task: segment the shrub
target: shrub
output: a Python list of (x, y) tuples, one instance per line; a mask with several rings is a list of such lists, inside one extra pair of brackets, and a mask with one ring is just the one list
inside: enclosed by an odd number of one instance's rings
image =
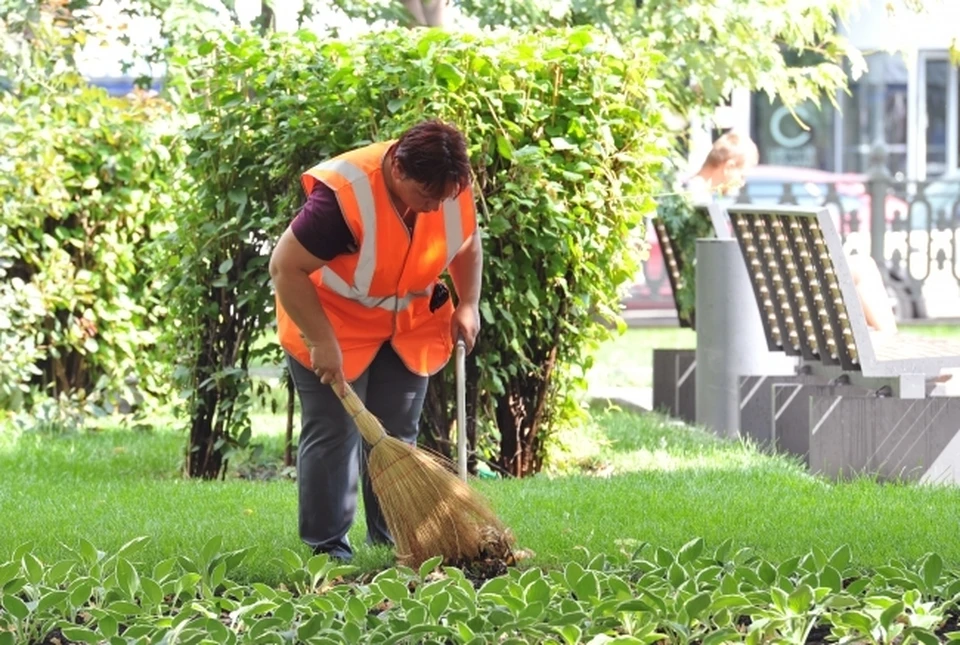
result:
[(63, 72), (46, 87), (24, 85), (0, 97), (0, 130), (5, 147), (0, 177), (0, 212), (6, 228), (0, 283), (0, 299), (11, 305), (0, 319), (0, 345), (16, 349), (11, 362), (4, 365), (0, 405), (13, 408), (31, 404), (30, 392), (99, 400), (108, 406), (127, 394), (128, 379), (134, 379), (142, 393), (163, 393), (162, 370), (154, 358), (155, 330), (164, 313), (154, 291), (160, 277), (149, 255), (150, 241), (170, 222), (179, 158), (176, 148), (169, 147), (169, 109), (160, 101), (111, 98), (103, 89), (90, 87), (72, 73)]
[[(210, 39), (191, 55), (177, 57), (180, 90), (197, 123), (186, 135), (192, 150), (188, 165), (197, 190), (195, 207), (181, 212), (169, 244), (177, 253), (171, 301), (180, 320), (177, 346), (185, 350), (180, 374), (190, 398), (193, 461), (210, 465), (190, 469), (194, 475), (221, 473), (222, 460), (209, 454), (247, 432), (251, 391), (247, 373), (254, 341), (272, 325), (274, 313), (267, 266), (270, 247), (303, 201), (298, 175), (321, 159), (373, 140), (391, 137), (427, 115), (455, 122), (468, 136), (485, 251), (483, 329), (470, 366), (471, 408), (484, 412), (500, 438), (501, 466), (520, 476), (540, 469), (544, 433), (577, 411), (573, 398), (592, 343), (603, 337), (617, 314), (618, 288), (636, 273), (632, 236), (642, 237), (641, 220), (652, 211), (656, 170), (665, 148), (656, 84), (649, 74), (660, 57), (639, 41), (627, 49), (591, 28), (548, 30), (532, 41), (512, 31), (478, 35), (396, 29), (353, 40), (319, 43), (311, 35)], [(449, 370), (433, 379), (425, 426), (434, 445), (448, 442), (453, 390)], [(275, 343), (261, 349), (280, 359)]]

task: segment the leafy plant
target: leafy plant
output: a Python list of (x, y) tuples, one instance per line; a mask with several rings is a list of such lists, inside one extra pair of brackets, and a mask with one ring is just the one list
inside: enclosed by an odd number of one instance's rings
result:
[[(520, 476), (540, 468), (543, 441), (550, 428), (577, 411), (571, 396), (591, 345), (609, 333), (602, 321), (615, 319), (620, 286), (635, 273), (631, 236), (639, 235), (643, 216), (651, 210), (655, 170), (663, 156), (661, 119), (655, 80), (649, 74), (659, 56), (639, 42), (625, 50), (592, 28), (547, 32), (534, 43), (523, 42), (512, 34), (459, 34), (395, 30), (351, 41), (318, 42), (306, 33), (263, 40), (254, 36), (215, 37), (177, 59), (177, 88), (197, 124), (186, 132), (196, 199), (181, 211), (167, 244), (171, 302), (180, 324), (170, 345), (178, 347), (181, 379), (191, 416), (190, 474), (214, 477), (223, 471), (222, 450), (247, 432), (252, 392), (247, 367), (258, 353), (276, 354), (276, 344), (253, 345), (272, 326), (274, 305), (266, 267), (272, 245), (302, 202), (299, 174), (319, 160), (376, 139), (388, 139), (427, 115), (456, 122), (467, 135), (476, 179), (475, 191), (485, 246), (483, 329), (470, 369), (472, 405), (496, 424), (502, 467)], [(428, 426), (443, 440), (454, 399), (434, 396), (443, 406), (428, 407)], [(450, 386), (445, 375), (433, 378), (434, 393)]]
[[(745, 550), (731, 552), (729, 541), (711, 550), (698, 538), (675, 551), (649, 545), (617, 555), (596, 555), (548, 569), (515, 567), (502, 576), (483, 580), (469, 578), (461, 571), (430, 560), (417, 570), (399, 566), (357, 578), (354, 567), (334, 564), (325, 554), (304, 558), (290, 550), (279, 551), (276, 561), (289, 582), (274, 588), (259, 583), (239, 584), (230, 579), (251, 550), (222, 551), (220, 537), (213, 537), (194, 555), (167, 558), (149, 570), (138, 564), (137, 555), (150, 541), (136, 537), (113, 554), (104, 553), (82, 538), (70, 556), (52, 564), (39, 561), (25, 544), (0, 565), (0, 645), (17, 645), (59, 638), (77, 642), (183, 642), (218, 642), (393, 643), (412, 642), (469, 644), (491, 642), (616, 643), (803, 643), (829, 635), (841, 642), (960, 643), (960, 633), (946, 631), (946, 599), (923, 600), (919, 592), (876, 581), (876, 572), (848, 570), (843, 590), (817, 578), (830, 568), (836, 569), (850, 553), (841, 549), (829, 557), (815, 550), (776, 564), (755, 557)], [(956, 585), (956, 571), (946, 577)]]
[[(127, 389), (131, 380), (145, 396), (164, 392), (163, 369), (154, 359), (155, 330), (165, 314), (154, 289), (159, 281), (149, 251), (149, 241), (163, 230), (176, 206), (179, 153), (171, 138), (172, 119), (168, 105), (156, 99), (113, 99), (102, 89), (91, 87), (67, 66), (42, 79), (25, 76), (7, 93), (0, 95), (0, 128), (6, 148), (0, 175), (0, 208), (5, 228), (1, 293), (13, 306), (0, 324), (0, 336), (5, 344), (17, 345), (11, 380), (5, 380), (4, 406), (31, 406), (30, 392), (96, 401), (103, 407), (138, 398)], [(11, 390), (19, 391), (18, 399), (11, 398)]]
[(656, 216), (663, 225), (674, 249), (674, 253), (680, 261), (679, 278), (675, 287), (675, 296), (680, 320), (689, 321), (695, 326), (696, 239), (713, 237), (714, 233), (712, 224), (708, 218), (700, 215), (695, 211), (692, 201), (680, 186), (673, 187), (671, 182), (664, 182), (670, 189), (658, 196)]

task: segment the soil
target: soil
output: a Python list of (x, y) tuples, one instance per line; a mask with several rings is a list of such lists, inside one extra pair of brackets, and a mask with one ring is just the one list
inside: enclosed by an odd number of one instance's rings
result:
[(37, 641), (35, 645), (71, 645), (75, 641), (71, 641), (64, 636), (59, 628), (56, 628), (48, 633), (41, 641)]

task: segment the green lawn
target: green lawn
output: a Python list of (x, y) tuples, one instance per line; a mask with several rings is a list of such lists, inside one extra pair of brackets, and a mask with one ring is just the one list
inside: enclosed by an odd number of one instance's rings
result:
[[(636, 327), (627, 330), (602, 346), (595, 355), (595, 364), (589, 375), (590, 381), (607, 387), (630, 387), (647, 388), (652, 387), (652, 351), (656, 348), (696, 348), (696, 336), (694, 331), (677, 327)], [(960, 326), (912, 323), (900, 326), (901, 333), (960, 340)]]
[[(949, 566), (960, 565), (960, 543), (954, 538), (960, 518), (960, 491), (955, 489), (877, 484), (867, 480), (835, 485), (810, 476), (786, 459), (769, 457), (739, 443), (722, 441), (657, 417), (595, 409), (594, 420), (582, 429), (582, 438), (596, 438), (593, 451), (577, 451), (585, 474), (477, 483), (518, 538), (519, 545), (534, 552), (533, 564), (555, 564), (583, 557), (581, 547), (592, 553), (612, 553), (642, 542), (674, 549), (699, 536), (713, 547), (730, 537), (736, 547), (750, 547), (766, 558), (783, 559), (818, 546), (829, 552), (849, 543), (856, 565), (877, 565), (895, 558), (917, 559), (928, 551), (938, 551)], [(207, 540), (222, 535), (223, 551), (254, 547), (236, 579), (277, 583), (283, 576), (274, 556), (285, 546), (307, 556), (296, 535), (296, 490), (291, 480), (251, 481), (233, 477), (217, 482), (185, 481), (177, 474), (184, 437), (174, 431), (133, 432), (108, 429), (69, 436), (7, 435), (0, 439), (0, 518), (0, 562), (26, 541), (42, 561), (56, 561), (82, 537), (109, 553), (138, 535), (152, 538), (140, 555), (146, 567), (174, 554), (195, 557)], [(368, 570), (390, 564), (389, 552), (359, 547), (357, 564)], [(356, 545), (363, 541), (362, 513), (351, 535)], [(273, 433), (267, 437), (275, 450), (280, 439)]]

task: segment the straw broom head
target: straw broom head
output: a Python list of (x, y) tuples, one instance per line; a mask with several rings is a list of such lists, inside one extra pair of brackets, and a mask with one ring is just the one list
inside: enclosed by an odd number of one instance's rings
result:
[(342, 404), (353, 418), (362, 437), (371, 447), (368, 458), (368, 470), (374, 492), (378, 499), (389, 530), (395, 542), (398, 561), (409, 566), (418, 566), (431, 557), (442, 556), (447, 564), (472, 562), (489, 555), (491, 550), (509, 549), (512, 537), (481, 496), (444, 465), (445, 460), (388, 435), (379, 420), (369, 412), (349, 385), (345, 384), (346, 395), (341, 395)]

